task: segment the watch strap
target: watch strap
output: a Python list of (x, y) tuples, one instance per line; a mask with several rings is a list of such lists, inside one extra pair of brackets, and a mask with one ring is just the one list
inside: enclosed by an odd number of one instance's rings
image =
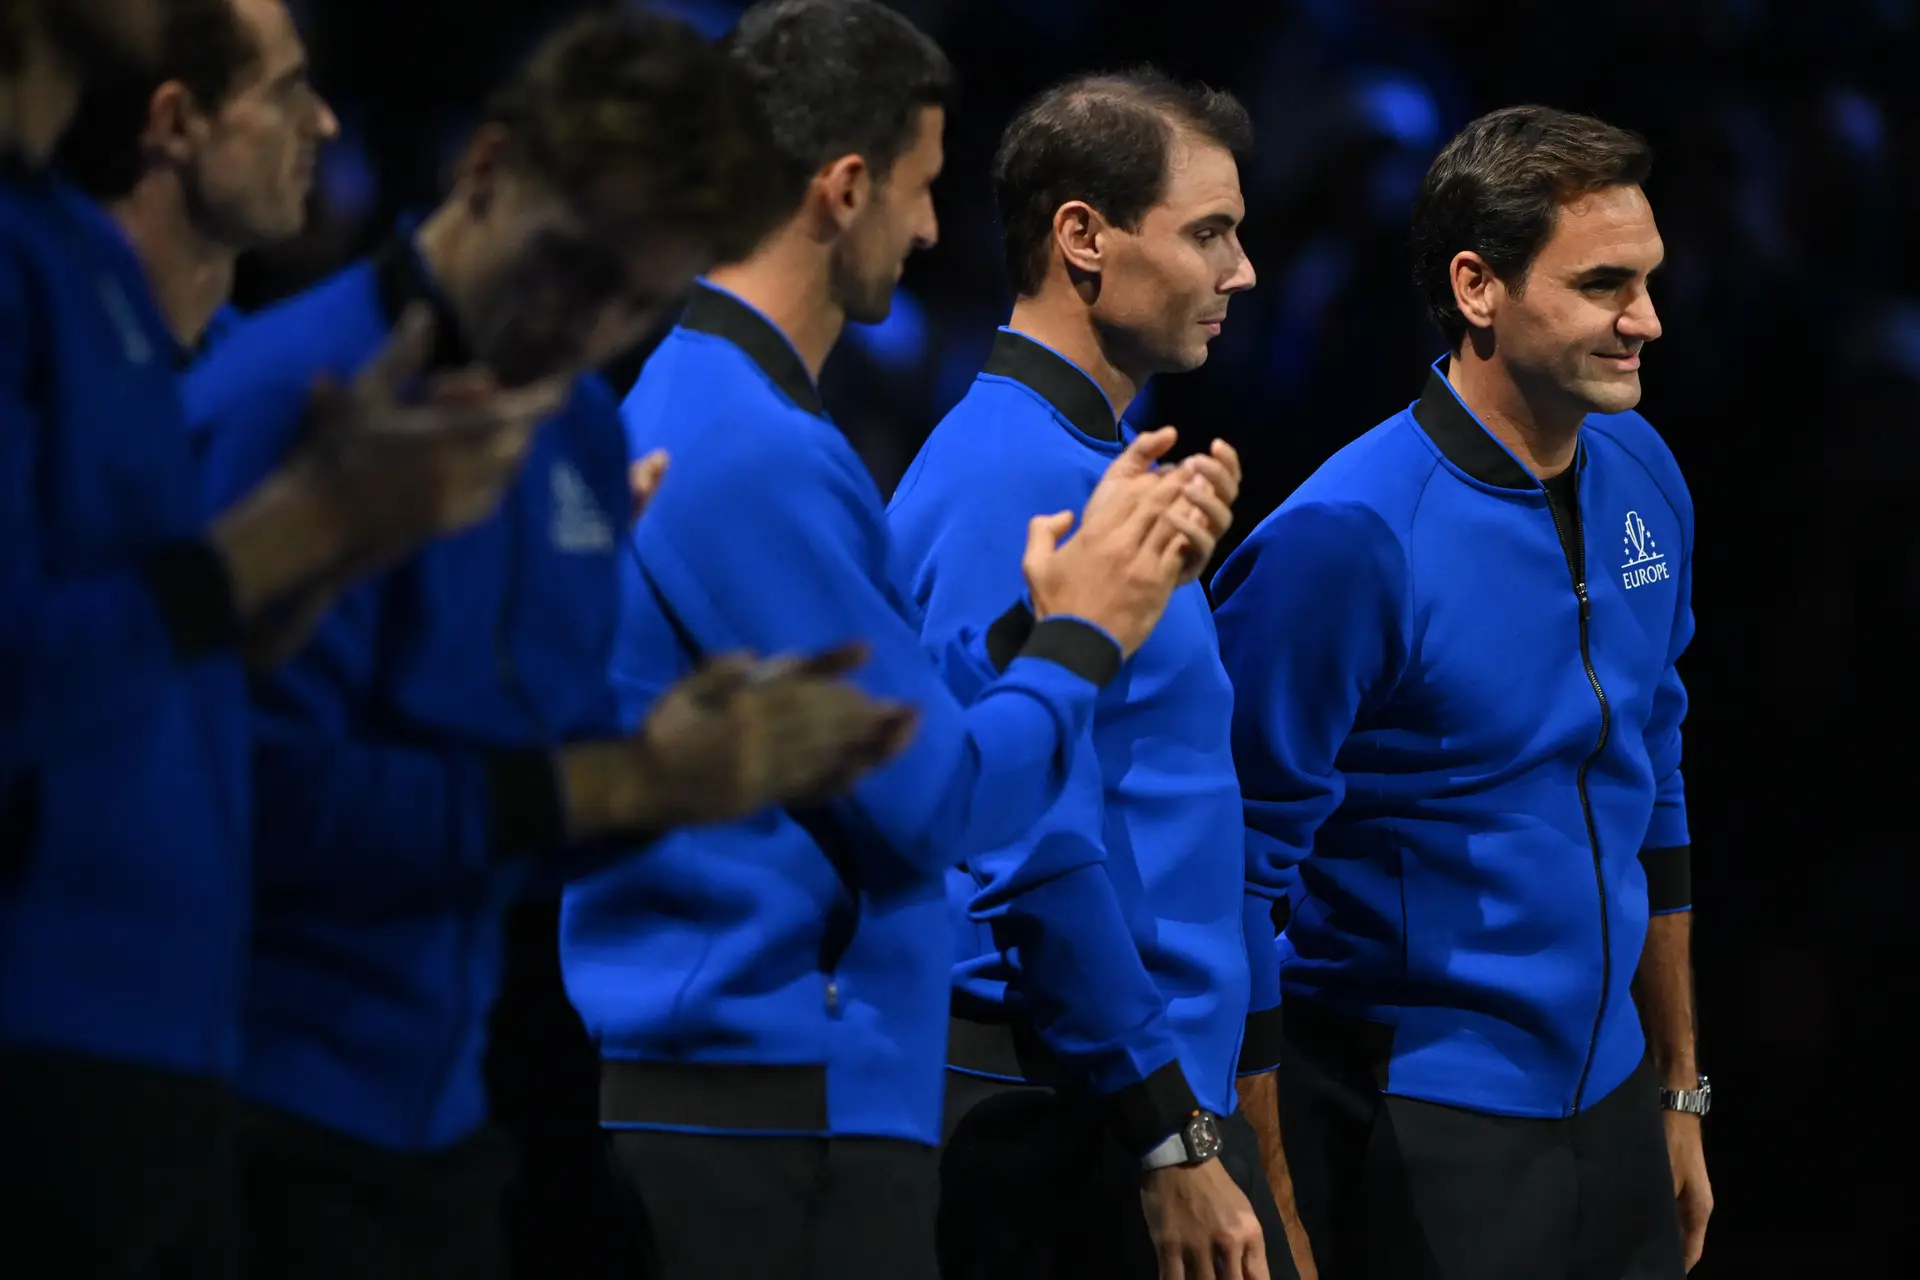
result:
[(1711, 1093), (1710, 1082), (1706, 1076), (1700, 1076), (1698, 1087), (1691, 1090), (1659, 1089), (1659, 1099), (1661, 1107), (1666, 1110), (1702, 1116), (1708, 1114), (1711, 1106)]

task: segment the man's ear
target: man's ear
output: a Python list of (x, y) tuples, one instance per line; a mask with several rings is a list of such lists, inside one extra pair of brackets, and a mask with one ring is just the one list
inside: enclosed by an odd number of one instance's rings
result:
[(1477, 252), (1466, 250), (1456, 254), (1449, 265), (1450, 279), (1457, 307), (1470, 329), (1491, 329), (1499, 306), (1506, 296), (1505, 284), (1497, 277), (1490, 266)]
[(1111, 228), (1099, 212), (1086, 202), (1076, 200), (1065, 203), (1056, 210), (1053, 221), (1054, 245), (1060, 252), (1072, 277), (1097, 276), (1104, 268), (1104, 256), (1110, 247)]
[(810, 185), (809, 199), (842, 234), (865, 212), (874, 195), (872, 171), (863, 157), (851, 152), (828, 163), (815, 176)]
[(202, 117), (193, 94), (184, 84), (171, 79), (157, 87), (149, 99), (146, 123), (141, 139), (143, 151), (150, 157), (160, 159), (177, 167), (191, 163), (195, 140), (192, 125)]
[(495, 200), (511, 141), (511, 135), (505, 126), (496, 122), (483, 125), (476, 131), (455, 170), (454, 189), (456, 198), (466, 204), (473, 216), (482, 217), (489, 212)]

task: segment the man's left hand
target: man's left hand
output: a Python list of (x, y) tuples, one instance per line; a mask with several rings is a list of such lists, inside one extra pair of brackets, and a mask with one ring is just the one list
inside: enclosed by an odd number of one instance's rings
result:
[(1706, 1231), (1713, 1207), (1713, 1197), (1704, 1158), (1701, 1117), (1690, 1113), (1666, 1111), (1663, 1115), (1680, 1225), (1685, 1266), (1690, 1272), (1702, 1256)]

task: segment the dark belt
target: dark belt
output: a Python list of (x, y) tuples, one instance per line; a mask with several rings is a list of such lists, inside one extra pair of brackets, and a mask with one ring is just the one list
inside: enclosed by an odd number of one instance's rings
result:
[(1036, 1084), (1059, 1085), (1064, 1075), (1057, 1058), (1027, 1023), (1020, 1021), (979, 1021), (956, 1015), (950, 1018), (947, 1060), (950, 1067), (982, 1075), (1021, 1080)]
[(828, 1132), (827, 1073), (823, 1064), (775, 1065), (601, 1061), (600, 1123), (616, 1127), (664, 1127), (820, 1134)]

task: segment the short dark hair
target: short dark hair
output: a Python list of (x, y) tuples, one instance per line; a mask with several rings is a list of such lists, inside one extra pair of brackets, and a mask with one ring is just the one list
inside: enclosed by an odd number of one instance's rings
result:
[(1563, 202), (1610, 187), (1642, 184), (1652, 169), (1652, 152), (1644, 137), (1586, 115), (1533, 105), (1501, 109), (1474, 120), (1446, 145), (1429, 168), (1413, 207), (1411, 236), (1414, 278), (1429, 314), (1455, 351), (1469, 328), (1456, 304), (1451, 279), (1451, 261), (1462, 251), (1476, 252), (1513, 294), (1522, 293), (1532, 263), (1553, 232)]
[(587, 204), (615, 196), (630, 216), (653, 227), (697, 235), (724, 259), (746, 254), (783, 214), (778, 184), (767, 175), (778, 164), (745, 76), (693, 27), (675, 18), (617, 10), (578, 17), (544, 40), (517, 75), (490, 98), (483, 119), (507, 127), (510, 158), (568, 199)]
[(141, 178), (145, 164), (141, 144), (154, 92), (163, 84), (176, 80), (186, 87), (202, 112), (218, 112), (262, 55), (258, 43), (237, 9), (236, 0), (160, 0), (162, 19), (160, 57), (151, 74), (138, 77), (121, 74), (89, 78), (80, 106), (56, 161), (69, 178), (100, 201), (118, 200), (131, 193)]
[(1043, 285), (1049, 260), (1054, 217), (1064, 203), (1083, 200), (1115, 225), (1131, 231), (1165, 195), (1171, 154), (1180, 130), (1190, 131), (1239, 155), (1253, 147), (1253, 127), (1246, 109), (1231, 93), (1174, 79), (1150, 66), (1126, 71), (1077, 76), (1041, 92), (1021, 108), (1003, 134), (993, 164), (994, 195), (1003, 230), (1006, 261), (1016, 295), (1031, 296)]
[(851, 154), (862, 156), (877, 182), (886, 179), (896, 161), (913, 145), (921, 108), (949, 106), (956, 86), (952, 65), (936, 43), (900, 14), (872, 0), (767, 0), (746, 11), (726, 45), (753, 85), (757, 102), (783, 160), (790, 207), (813, 175), (834, 159)]

